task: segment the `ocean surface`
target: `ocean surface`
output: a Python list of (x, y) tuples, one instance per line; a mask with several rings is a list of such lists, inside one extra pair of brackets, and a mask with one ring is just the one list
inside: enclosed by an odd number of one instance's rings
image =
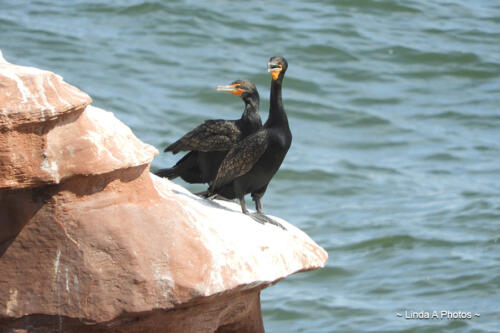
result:
[[(293, 276), (262, 292), (262, 308), (266, 332), (500, 332), (500, 5), (499, 1), (326, 0), (304, 1), (139, 1), (72, 1), (58, 0), (36, 1), (0, 0), (0, 49), (10, 62), (52, 70), (92, 96), (94, 105), (114, 112), (140, 139), (161, 149), (207, 118), (239, 119), (244, 104), (235, 96), (215, 91), (215, 86), (239, 79), (249, 79), (256, 83), (261, 95), (261, 116), (265, 121), (268, 112), (270, 76), (265, 70), (270, 56), (284, 55), (290, 63), (282, 89), (284, 101), (294, 138), (291, 149), (263, 199), (265, 212), (285, 218), (303, 230), (330, 254), (325, 269)], [(405, 319), (405, 312), (471, 312), (472, 319)], [(173, 165), (179, 157), (162, 153), (152, 162), (153, 169)], [(189, 185), (193, 192), (204, 188)]]

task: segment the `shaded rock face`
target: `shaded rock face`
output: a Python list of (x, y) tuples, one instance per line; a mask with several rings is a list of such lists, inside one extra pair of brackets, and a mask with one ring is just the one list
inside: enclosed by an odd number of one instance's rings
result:
[(239, 206), (233, 203), (204, 200), (173, 183), (150, 174), (148, 165), (157, 153), (156, 149), (138, 140), (128, 128), (110, 113), (89, 105), (90, 97), (64, 82), (61, 77), (46, 71), (9, 64), (0, 57), (0, 185), (0, 331), (75, 332), (263, 332), (259, 295), (260, 290), (295, 272), (316, 269), (323, 266), (328, 255), (306, 235), (285, 221), (276, 218), (287, 230), (260, 224), (239, 212)]

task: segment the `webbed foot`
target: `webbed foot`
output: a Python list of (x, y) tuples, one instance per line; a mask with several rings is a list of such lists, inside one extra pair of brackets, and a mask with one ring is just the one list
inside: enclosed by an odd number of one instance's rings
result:
[(250, 213), (246, 214), (248, 215), (257, 222), (263, 224), (264, 224), (268, 223), (276, 226), (284, 230), (287, 230), (283, 225), (264, 214), (260, 212), (256, 212), (254, 213)]
[(227, 198), (221, 195), (217, 194), (211, 194), (210, 191), (206, 190), (201, 192), (195, 193), (195, 195), (199, 196), (208, 200), (212, 200), (216, 199), (219, 200), (230, 201), (232, 202), (233, 200)]
[(210, 192), (207, 190), (201, 192), (195, 193), (195, 195), (205, 198), (209, 198), (210, 196)]

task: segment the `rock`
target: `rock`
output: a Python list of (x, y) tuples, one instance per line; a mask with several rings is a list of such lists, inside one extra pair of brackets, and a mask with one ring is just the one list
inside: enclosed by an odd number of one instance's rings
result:
[(51, 72), (31, 67), (19, 66), (8, 63), (0, 54), (0, 71), (2, 87), (0, 91), (0, 127), (23, 127), (33, 123), (48, 122), (62, 117), (65, 115), (82, 109), (91, 102), (90, 97), (85, 93), (63, 81), (62, 77)]
[(30, 67), (16, 66), (7, 62), (0, 56), (0, 188), (14, 188), (29, 187), (39, 184), (58, 183), (61, 176), (58, 171), (58, 165), (45, 149), (50, 145), (48, 133), (58, 125), (74, 121), (91, 101), (90, 97), (76, 88), (64, 82), (61, 77), (50, 72)]
[(149, 164), (158, 151), (134, 137), (130, 129), (108, 112), (88, 105), (90, 98), (52, 73), (35, 69), (12, 65), (0, 60), (0, 86), (7, 86), (11, 93), (0, 92), (0, 166), (0, 313), (0, 331), (75, 332), (263, 332), (259, 291), (294, 273), (323, 267), (328, 255), (304, 233), (287, 222), (275, 217), (287, 230), (260, 224), (239, 212), (239, 205), (231, 202), (209, 201), (199, 198), (180, 186), (150, 174)]

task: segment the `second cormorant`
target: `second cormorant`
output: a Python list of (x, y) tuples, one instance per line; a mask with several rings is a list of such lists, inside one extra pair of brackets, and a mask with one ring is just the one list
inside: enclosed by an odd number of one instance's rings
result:
[(220, 165), (229, 150), (238, 142), (262, 128), (261, 118), (258, 112), (260, 99), (257, 89), (252, 82), (245, 80), (237, 80), (226, 86), (218, 86), (216, 90), (229, 92), (242, 98), (245, 104), (245, 109), (240, 119), (236, 120), (207, 120), (203, 123), (166, 148), (165, 152), (171, 151), (175, 154), (181, 151), (190, 151), (171, 168), (160, 169), (155, 173), (159, 176), (171, 179), (178, 177), (189, 183), (212, 183), (216, 176)]

